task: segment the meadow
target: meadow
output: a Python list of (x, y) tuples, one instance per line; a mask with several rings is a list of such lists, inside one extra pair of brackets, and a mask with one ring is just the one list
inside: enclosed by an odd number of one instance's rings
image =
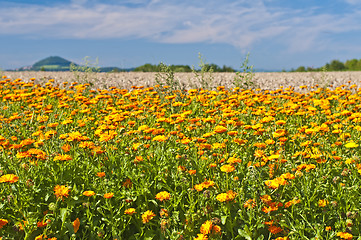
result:
[(274, 90), (228, 88), (175, 90), (165, 85), (156, 85), (152, 87), (134, 86), (130, 90), (113, 87), (106, 89), (92, 89), (91, 84), (71, 82), (55, 84), (53, 78), (43, 84), (35, 84), (36, 78), (26, 81), (3, 76), (0, 82), (0, 239), (198, 239), (259, 239), (361, 239), (360, 192), (361, 169), (360, 150), (361, 120), (360, 107), (361, 89), (351, 84), (332, 87), (301, 86), (297, 89), (280, 87)]

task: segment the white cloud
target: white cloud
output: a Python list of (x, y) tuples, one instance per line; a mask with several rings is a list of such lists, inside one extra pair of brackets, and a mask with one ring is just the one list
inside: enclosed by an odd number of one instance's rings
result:
[[(316, 47), (322, 47), (322, 43), (328, 42), (324, 37), (326, 32), (333, 34), (339, 34), (344, 32), (361, 30), (361, 26), (353, 23), (361, 21), (361, 14), (355, 11), (346, 15), (317, 14), (310, 10), (285, 9), (280, 6), (271, 8), (265, 6), (261, 0), (253, 1), (225, 1), (209, 0), (206, 5), (190, 0), (180, 2), (173, 0), (154, 0), (150, 1), (142, 0), (135, 1), (138, 5), (130, 6), (123, 1), (123, 5), (100, 3), (86, 4), (88, 0), (72, 0), (71, 4), (67, 5), (43, 6), (32, 5), (0, 8), (0, 35), (7, 35), (18, 34), (41, 38), (66, 38), (89, 39), (116, 38), (144, 38), (154, 41), (170, 43), (191, 43), (200, 42), (223, 43), (231, 44), (239, 48), (247, 48), (258, 42), (275, 40), (295, 51), (301, 51)], [(356, 0), (346, 0), (351, 3), (360, 2)]]
[(361, 0), (345, 0), (345, 2), (352, 5), (356, 5), (361, 4)]

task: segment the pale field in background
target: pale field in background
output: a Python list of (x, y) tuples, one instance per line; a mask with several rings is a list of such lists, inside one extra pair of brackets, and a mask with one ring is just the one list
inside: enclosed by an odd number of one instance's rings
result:
[[(343, 85), (350, 86), (354, 84), (361, 88), (361, 72), (316, 72), (296, 73), (284, 72), (282, 73), (255, 73), (253, 80), (254, 86), (264, 90), (273, 90), (278, 89), (283, 85), (283, 88), (294, 87), (294, 90), (299, 91), (299, 86), (307, 85), (309, 87), (315, 87), (317, 83), (319, 87), (328, 87), (331, 89)], [(132, 86), (138, 86), (151, 87), (157, 84), (155, 78), (157, 73), (127, 72), (123, 73), (93, 73), (89, 75), (87, 81), (92, 83), (91, 89), (107, 89), (110, 87), (115, 87), (123, 89), (131, 89)], [(71, 72), (1, 72), (1, 74), (13, 79), (19, 78), (26, 82), (31, 78), (35, 78), (35, 84), (44, 84), (50, 79), (54, 79), (54, 85), (66, 82), (71, 83), (75, 81), (75, 75)], [(209, 88), (214, 89), (218, 86), (224, 86), (228, 89), (234, 87), (233, 82), (236, 73), (212, 73), (211, 75), (207, 73), (204, 77), (209, 83)], [(175, 80), (180, 82), (186, 89), (201, 88), (201, 83), (196, 77), (194, 73), (175, 73)], [(85, 83), (83, 80), (78, 83)], [(82, 77), (83, 73), (79, 73)]]

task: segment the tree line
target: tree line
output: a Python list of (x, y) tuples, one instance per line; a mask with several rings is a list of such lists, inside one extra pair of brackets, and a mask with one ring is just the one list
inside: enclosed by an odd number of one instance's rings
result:
[[(224, 65), (221, 67), (215, 64), (205, 64), (203, 70), (204, 71), (209, 71), (212, 69), (213, 72), (235, 72), (237, 71), (232, 68)], [(135, 68), (133, 71), (138, 72), (160, 72), (161, 70), (161, 64), (155, 65), (147, 63), (141, 66)], [(201, 71), (196, 69), (192, 68), (188, 65), (170, 65), (168, 68), (174, 72), (186, 72)]]
[(345, 61), (347, 62), (342, 62), (338, 60), (333, 60), (329, 63), (327, 63), (323, 66), (319, 68), (317, 68), (301, 66), (296, 69), (292, 69), (291, 72), (308, 72), (327, 71), (361, 71), (361, 59), (352, 59), (350, 60)]

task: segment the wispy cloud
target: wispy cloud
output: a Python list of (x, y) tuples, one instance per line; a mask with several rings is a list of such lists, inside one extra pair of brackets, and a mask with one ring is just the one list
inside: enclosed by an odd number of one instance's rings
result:
[[(142, 38), (152, 41), (170, 43), (193, 43), (197, 42), (226, 43), (241, 48), (247, 48), (260, 41), (275, 40), (294, 51), (301, 51), (313, 48), (322, 48), (324, 43), (331, 44), (331, 40), (327, 39), (327, 35), (340, 34), (352, 31), (361, 31), (361, 26), (353, 23), (361, 22), (361, 13), (355, 10), (346, 14), (319, 13), (311, 9), (304, 10), (285, 8), (278, 6), (271, 7), (260, 0), (254, 1), (250, 4), (246, 1), (227, 1), (209, 0), (206, 5), (190, 0), (179, 1), (171, 0), (155, 0), (151, 1), (141, 0), (127, 2), (122, 0), (122, 4), (114, 4), (92, 1), (90, 5), (87, 0), (72, 0), (70, 4), (64, 4), (48, 6), (36, 5), (17, 5), (0, 8), (0, 35), (24, 35), (29, 37), (42, 38), (96, 39), (117, 38), (137, 39)], [(361, 2), (357, 0), (345, 0), (352, 5)]]

